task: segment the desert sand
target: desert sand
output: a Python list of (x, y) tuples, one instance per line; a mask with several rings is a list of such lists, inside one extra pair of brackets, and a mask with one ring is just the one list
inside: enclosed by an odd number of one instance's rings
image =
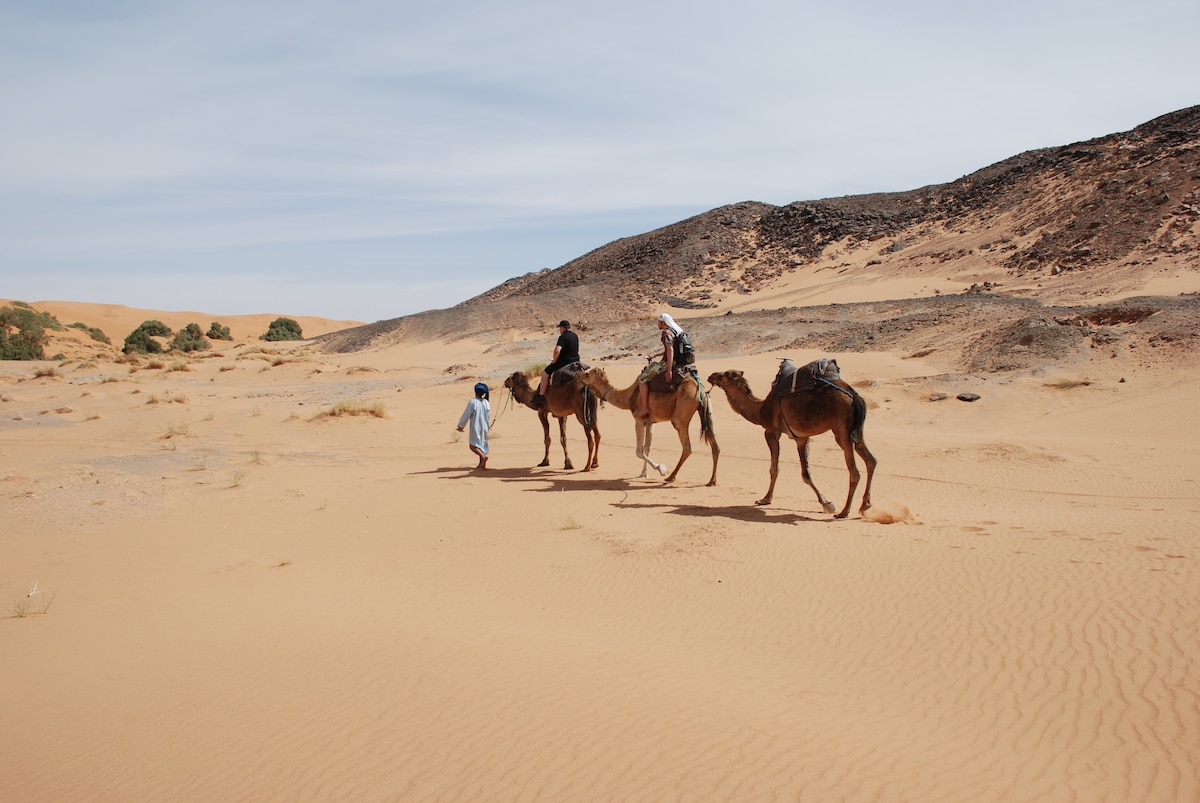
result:
[[(864, 438), (878, 460), (871, 510), (834, 521), (802, 482), (795, 449), (786, 441), (773, 505), (755, 506), (769, 480), (762, 430), (736, 415), (719, 389), (712, 396), (720, 456), (717, 486), (705, 487), (712, 461), (693, 421), (693, 453), (674, 484), (640, 478), (629, 412), (603, 408), (599, 469), (565, 472), (556, 435), (547, 468), (536, 414), (507, 400), (503, 377), (549, 357), (554, 333), (517, 333), (498, 351), (494, 342), (404, 344), (341, 356), (308, 345), (255, 342), (268, 317), (235, 325), (235, 340), (195, 358), (135, 366), (86, 355), (55, 363), (0, 363), (0, 712), (0, 800), (809, 801), (1190, 801), (1200, 799), (1200, 490), (1199, 367), (1089, 366), (1087, 374), (1045, 371), (952, 378), (936, 355), (787, 353), (795, 360), (832, 356), (870, 405)], [(483, 472), (454, 427), (477, 380), (492, 385), (491, 461)], [(213, 316), (42, 304), (64, 321), (113, 319), (113, 340), (147, 318), (206, 326)], [(707, 352), (699, 343), (701, 374), (739, 368), (761, 396), (781, 354)], [(813, 480), (840, 508), (848, 481), (841, 454), (828, 433), (812, 440)], [(656, 427), (655, 455), (673, 464), (681, 447), (668, 426)], [(640, 367), (633, 359), (603, 363), (616, 385), (631, 383)], [(323, 416), (341, 401), (372, 405), (386, 415)], [(568, 448), (578, 467), (586, 453), (580, 426), (570, 422)], [(910, 296), (918, 287), (871, 287), (881, 298)], [(308, 335), (346, 324), (300, 319)]]

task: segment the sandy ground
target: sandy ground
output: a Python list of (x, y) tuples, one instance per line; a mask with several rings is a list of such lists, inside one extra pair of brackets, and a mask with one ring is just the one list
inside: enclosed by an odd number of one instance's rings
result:
[[(941, 366), (891, 353), (833, 355), (870, 404), (865, 440), (878, 459), (871, 510), (836, 522), (819, 507), (786, 440), (774, 505), (755, 507), (769, 480), (762, 430), (734, 414), (720, 389), (712, 397), (721, 452), (717, 487), (705, 487), (712, 461), (692, 422), (693, 454), (674, 485), (640, 478), (628, 412), (604, 408), (599, 470), (565, 472), (556, 436), (547, 469), (535, 413), (507, 403), (502, 377), (549, 355), (550, 336), (517, 364), (490, 364), (485, 343), (423, 344), (334, 357), (305, 346), (234, 342), (177, 370), (95, 360), (70, 362), (36, 379), (51, 363), (0, 363), (0, 800), (409, 800), (1190, 801), (1200, 799), (1199, 369), (1093, 372), (1085, 383), (1034, 375), (983, 375), (960, 387)], [(479, 378), (494, 387), (491, 467), (483, 473), (453, 428)], [(828, 434), (813, 439), (813, 479), (839, 507), (847, 491), (843, 458)], [(702, 354), (702, 374), (736, 367), (761, 395), (775, 372), (775, 354)], [(387, 415), (320, 416), (342, 401), (377, 403)], [(673, 463), (681, 448), (669, 426), (657, 426), (655, 456)], [(570, 423), (568, 446), (577, 466), (586, 454), (580, 426)], [(616, 385), (632, 382), (637, 364), (604, 365)], [(112, 328), (113, 341), (149, 316), (137, 310)], [(99, 307), (59, 317), (97, 322)]]

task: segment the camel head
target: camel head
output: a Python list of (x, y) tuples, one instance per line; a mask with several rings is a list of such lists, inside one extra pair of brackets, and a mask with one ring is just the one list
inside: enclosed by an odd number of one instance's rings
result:
[(748, 391), (743, 372), (739, 370), (727, 370), (727, 371), (711, 374), (708, 379), (709, 384), (728, 390), (731, 387), (738, 387)]
[(505, 379), (504, 387), (511, 391), (522, 390), (530, 390), (530, 385), (529, 380), (524, 372), (518, 371)]
[(582, 384), (592, 388), (611, 386), (603, 368), (598, 367), (591, 367), (579, 373), (577, 377)]

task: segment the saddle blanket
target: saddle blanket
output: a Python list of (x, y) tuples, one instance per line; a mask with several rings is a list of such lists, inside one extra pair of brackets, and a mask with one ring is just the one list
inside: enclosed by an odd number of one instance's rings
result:
[(566, 365), (556, 371), (551, 375), (549, 386), (556, 387), (571, 384), (579, 373), (588, 369), (587, 365), (580, 362), (574, 362)]
[(696, 375), (696, 366), (692, 364), (680, 366), (675, 366), (673, 372), (674, 376), (668, 377), (665, 371), (652, 378), (648, 384), (649, 390), (653, 392), (674, 392), (680, 382), (684, 381), (689, 375), (699, 379)]
[(840, 371), (835, 359), (829, 358), (821, 358), (798, 368), (789, 359), (783, 359), (771, 389), (772, 395), (783, 396), (803, 392), (810, 392), (828, 382), (833, 382), (841, 379)]

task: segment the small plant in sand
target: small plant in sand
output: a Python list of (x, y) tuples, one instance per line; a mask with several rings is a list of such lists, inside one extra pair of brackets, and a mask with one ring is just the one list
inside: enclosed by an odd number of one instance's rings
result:
[(568, 516), (557, 529), (564, 531), (582, 529), (583, 525), (577, 521), (574, 517)]
[(185, 437), (188, 433), (188, 426), (184, 423), (171, 424), (165, 429), (163, 434), (160, 439), (165, 440), (169, 440), (176, 437)]
[(190, 365), (185, 361), (180, 360), (173, 362), (167, 370), (169, 372), (187, 372), (191, 370)]
[(236, 370), (236, 365), (222, 365), (219, 369), (220, 372), (224, 372), (229, 371)]
[(233, 474), (229, 488), (237, 488), (242, 486), (245, 478), (245, 472), (238, 471)]
[(33, 615), (43, 615), (49, 612), (58, 591), (48, 594), (39, 588), (39, 584), (35, 580), (30, 591), (22, 598), (14, 602), (8, 609), (14, 618), (23, 618)]
[(386, 406), (380, 401), (369, 402), (365, 401), (339, 401), (330, 408), (315, 415), (311, 420), (330, 417), (355, 416), (365, 415), (381, 418), (387, 418)]
[(147, 363), (146, 368), (150, 370), (160, 370), (164, 369), (167, 365), (163, 362), (158, 360), (152, 360)]
[(57, 378), (61, 376), (56, 367), (50, 366), (45, 367), (40, 367), (34, 370), (34, 378)]
[(259, 451), (255, 450), (251, 452), (250, 459), (251, 462), (256, 465), (266, 465), (266, 462)]

